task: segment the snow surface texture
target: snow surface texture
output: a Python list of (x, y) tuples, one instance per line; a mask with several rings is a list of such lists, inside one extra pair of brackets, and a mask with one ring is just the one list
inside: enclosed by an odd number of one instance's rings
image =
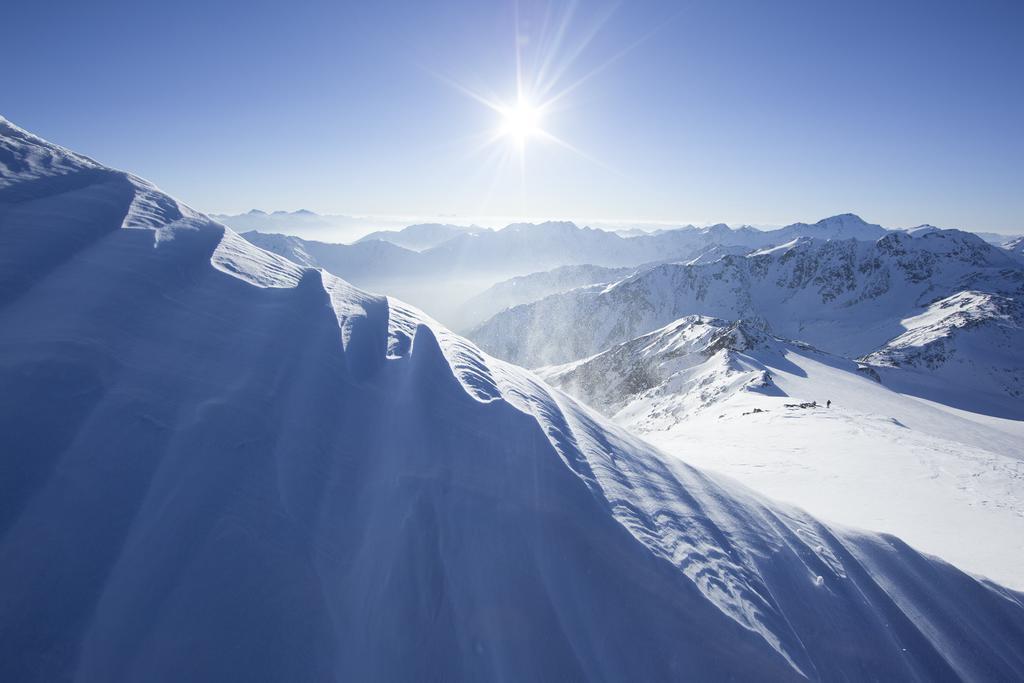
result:
[(0, 119), (0, 482), (0, 665), (5, 680), (559, 680), (1020, 679), (1024, 674), (1024, 597), (920, 554), (894, 537), (839, 529), (667, 457), (519, 369), (495, 359), (396, 300), (365, 294), (332, 276), (267, 254), (141, 181), (48, 144)]
[[(866, 366), (801, 344), (772, 337), (754, 325), (693, 315), (585, 360), (540, 371), (552, 383), (689, 462), (732, 475), (759, 490), (809, 509), (812, 513), (849, 524), (896, 533), (918, 547), (1015, 588), (1024, 586), (1024, 421), (988, 417), (899, 394), (878, 382), (878, 372), (886, 373), (886, 384), (920, 384), (919, 372)], [(962, 298), (954, 308), (966, 316), (978, 310)], [(944, 390), (963, 398), (954, 384)]]

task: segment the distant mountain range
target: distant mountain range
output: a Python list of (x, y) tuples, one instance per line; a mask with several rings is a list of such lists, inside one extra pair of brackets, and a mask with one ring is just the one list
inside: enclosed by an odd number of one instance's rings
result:
[[(348, 243), (361, 239), (379, 239), (419, 251), (434, 245), (461, 232), (477, 232), (493, 229), (493, 219), (482, 220), (488, 228), (465, 223), (455, 224), (423, 221), (417, 222), (402, 218), (370, 215), (356, 216), (333, 214), (321, 214), (305, 209), (294, 211), (275, 210), (270, 212), (255, 209), (239, 214), (208, 214), (214, 219), (240, 232), (251, 231), (278, 233), (334, 243)], [(628, 237), (652, 235), (679, 230), (701, 230), (693, 225), (667, 227), (663, 225), (638, 222), (624, 222), (597, 221), (588, 224), (594, 228)], [(986, 241), (999, 247), (1021, 236), (987, 232), (975, 232)], [(767, 233), (777, 228), (763, 228)], [(799, 223), (786, 227), (806, 226)], [(828, 221), (843, 218), (837, 215)], [(405, 233), (405, 228), (413, 229)]]
[(805, 341), (838, 354), (854, 357), (869, 353), (905, 331), (901, 320), (921, 313), (932, 302), (968, 289), (1008, 296), (1024, 294), (1024, 269), (1004, 250), (992, 246), (973, 234), (952, 230), (927, 230), (913, 233), (889, 232), (876, 241), (812, 239), (804, 236), (780, 246), (755, 251), (745, 256), (728, 255), (709, 263), (669, 263), (653, 267), (608, 287), (566, 292), (501, 312), (474, 330), (470, 336), (493, 354), (530, 367), (566, 362), (593, 354), (691, 314), (762, 321), (776, 334)]
[(446, 224), (428, 223), (407, 226), (399, 230), (376, 231), (368, 234), (357, 241), (364, 242), (377, 240), (387, 242), (414, 251), (421, 251), (435, 247), (455, 237), (462, 235), (477, 235), (484, 232), (492, 232), (488, 229), (475, 226), (468, 227)]
[(614, 268), (587, 264), (563, 266), (549, 270), (516, 277), (497, 283), (466, 301), (458, 312), (460, 319), (480, 322), (505, 309), (539, 300), (552, 294), (590, 285), (613, 282), (620, 280), (636, 272), (637, 268), (629, 267)]
[(350, 242), (374, 230), (398, 229), (409, 223), (402, 220), (374, 217), (362, 217), (342, 215), (320, 214), (304, 209), (293, 211), (274, 211), (270, 212), (254, 209), (242, 214), (210, 214), (211, 218), (239, 232), (252, 231), (273, 232), (303, 237), (307, 239), (316, 239), (338, 242)]
[[(352, 244), (333, 244), (304, 240), (294, 236), (248, 232), (243, 235), (252, 243), (295, 261), (323, 268), (364, 288), (399, 295), (459, 329), (481, 321), (467, 314), (466, 301), (503, 280), (570, 265), (622, 268), (655, 262), (693, 259), (718, 250), (722, 253), (741, 253), (801, 238), (876, 240), (888, 231), (848, 213), (810, 224), (800, 223), (769, 232), (746, 228), (733, 229), (723, 224), (703, 228), (689, 227), (625, 237), (617, 233), (560, 222), (536, 224), (512, 224), (500, 230), (459, 229), (454, 226), (413, 226), (397, 232), (378, 233), (376, 239), (364, 239)], [(398, 244), (425, 246), (444, 235), (453, 235), (435, 246), (416, 251)]]

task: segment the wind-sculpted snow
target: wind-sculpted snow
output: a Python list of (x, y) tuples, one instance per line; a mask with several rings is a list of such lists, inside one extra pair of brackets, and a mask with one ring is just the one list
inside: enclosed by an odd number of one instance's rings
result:
[[(515, 367), (493, 359), (407, 305), (361, 292), (338, 278), (273, 257), (131, 177), (111, 171), (75, 187), (38, 181), (74, 175), (78, 161), (0, 120), (0, 135), (9, 151), (0, 169), (8, 194), (0, 200), (0, 238), (5, 266), (23, 263), (0, 305), (0, 665), (4, 680), (564, 680), (1015, 679), (1024, 675), (1022, 595), (975, 579), (890, 537), (840, 530), (670, 459)], [(53, 260), (36, 243), (54, 244), (59, 233), (68, 242)], [(124, 230), (137, 210), (146, 229)]]
[(933, 301), (969, 289), (1010, 296), (1024, 296), (1024, 270), (1005, 252), (966, 232), (934, 230), (916, 236), (894, 231), (873, 243), (858, 240), (824, 241), (804, 238), (745, 256), (727, 256), (711, 263), (659, 265), (605, 289), (571, 291), (501, 312), (468, 335), (485, 349), (502, 358), (531, 367), (562, 363), (583, 358), (661, 327), (684, 316), (697, 314), (730, 319), (756, 319), (766, 322), (774, 334), (809, 342), (827, 351), (853, 357), (868, 353), (905, 331), (901, 320), (921, 312)]

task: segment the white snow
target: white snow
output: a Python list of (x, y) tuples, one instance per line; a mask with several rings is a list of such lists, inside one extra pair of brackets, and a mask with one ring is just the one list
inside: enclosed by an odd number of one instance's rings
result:
[[(688, 463), (727, 474), (775, 498), (792, 502), (831, 521), (894, 533), (926, 551), (1005, 584), (1024, 590), (1024, 422), (965, 411), (897, 392), (871, 378), (850, 361), (771, 337), (747, 326), (694, 316), (584, 361), (543, 370), (542, 375)], [(787, 405), (814, 402), (817, 408), (794, 408)], [(899, 371), (890, 371), (884, 378), (899, 377)]]
[(856, 240), (824, 240), (802, 237), (779, 247), (743, 256), (726, 256), (714, 262), (693, 264), (671, 263), (651, 267), (604, 290), (575, 290), (503, 311), (472, 331), (469, 336), (494, 355), (531, 367), (562, 363), (585, 357), (657, 329), (687, 315), (706, 315), (732, 320), (743, 319), (764, 321), (775, 334), (804, 341), (834, 353), (854, 357), (869, 353), (905, 331), (903, 320), (921, 314), (933, 301), (968, 290), (1014, 297), (1024, 296), (1024, 269), (1003, 251), (964, 231), (932, 231), (916, 237), (893, 231), (875, 242)]
[(0, 589), (0, 669), (7, 680), (581, 680), (1018, 679), (1024, 676), (1024, 597), (970, 576), (891, 537), (825, 525), (807, 514), (670, 458), (513, 365), (495, 360), (409, 306), (360, 291), (338, 278), (270, 256), (134, 178), (75, 158), (0, 119)]

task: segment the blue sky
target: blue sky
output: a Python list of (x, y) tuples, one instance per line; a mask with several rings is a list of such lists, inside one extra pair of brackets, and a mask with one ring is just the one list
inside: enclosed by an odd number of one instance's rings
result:
[[(894, 228), (922, 224), (1024, 233), (1024, 2), (628, 1), (617, 6), (596, 2), (303, 2), (14, 2), (5, 7), (0, 114), (42, 136), (146, 177), (198, 209), (214, 212), (306, 208), (322, 212), (421, 216), (472, 215), (780, 224), (850, 211)], [(501, 116), (451, 83), (488, 98), (515, 102), (517, 43), (525, 86), (531, 88), (541, 63), (559, 74), (552, 95), (578, 82), (539, 123), (571, 148), (537, 137), (525, 140), (521, 164), (517, 142), (507, 136), (479, 149), (482, 139), (501, 126)]]

